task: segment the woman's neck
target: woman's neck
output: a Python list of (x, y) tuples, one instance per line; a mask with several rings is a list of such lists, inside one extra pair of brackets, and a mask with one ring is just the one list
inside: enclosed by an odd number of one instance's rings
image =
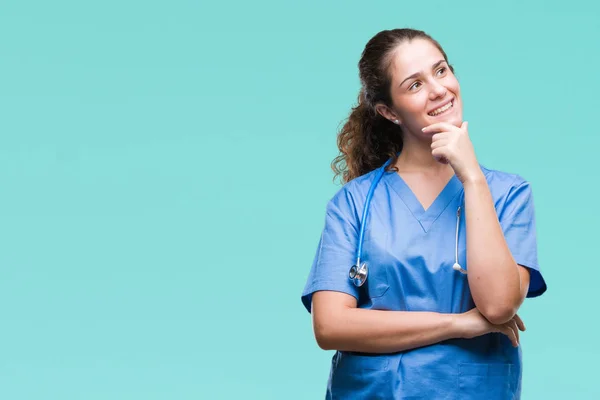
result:
[(431, 154), (431, 143), (427, 143), (427, 141), (418, 141), (408, 135), (404, 136), (409, 140), (404, 140), (403, 147), (401, 152), (395, 165), (399, 172), (405, 172), (409, 173), (414, 172), (438, 175), (443, 174), (453, 174), (454, 172), (452, 168), (449, 164), (444, 164), (437, 161)]

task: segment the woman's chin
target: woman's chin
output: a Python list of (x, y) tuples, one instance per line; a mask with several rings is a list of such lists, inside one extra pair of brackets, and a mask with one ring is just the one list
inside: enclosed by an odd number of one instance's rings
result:
[(448, 123), (453, 125), (459, 127), (462, 125), (462, 117), (463, 116), (458, 113), (454, 113), (446, 116), (442, 116), (435, 118), (428, 118), (428, 125), (432, 125), (438, 123)]
[(428, 118), (424, 126), (427, 126), (435, 124), (442, 122), (453, 125), (460, 128), (463, 122), (462, 119), (462, 115), (449, 115), (447, 116), (441, 116), (437, 118)]

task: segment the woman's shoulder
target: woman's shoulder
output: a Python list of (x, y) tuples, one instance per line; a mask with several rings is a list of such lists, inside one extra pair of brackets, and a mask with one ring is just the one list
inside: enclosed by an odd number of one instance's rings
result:
[(376, 176), (379, 168), (354, 178), (342, 185), (332, 196), (329, 201), (329, 206), (336, 206), (340, 208), (346, 208), (361, 209), (370, 188)]
[(522, 175), (516, 172), (490, 168), (480, 164), (480, 167), (485, 177), (491, 192), (496, 197), (503, 196), (520, 188), (525, 188), (530, 190), (530, 182)]

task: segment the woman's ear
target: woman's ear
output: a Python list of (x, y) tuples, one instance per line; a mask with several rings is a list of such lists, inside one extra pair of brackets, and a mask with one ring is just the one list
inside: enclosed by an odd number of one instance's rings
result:
[(389, 107), (382, 103), (378, 103), (375, 107), (376, 112), (393, 123), (400, 125), (401, 124), (401, 120), (400, 119)]

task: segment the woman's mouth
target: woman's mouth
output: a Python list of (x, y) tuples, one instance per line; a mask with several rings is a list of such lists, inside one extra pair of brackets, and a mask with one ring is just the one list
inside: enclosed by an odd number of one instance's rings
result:
[(452, 99), (452, 100), (443, 106), (436, 109), (428, 113), (429, 116), (435, 117), (445, 113), (452, 109), (454, 104), (455, 99)]

